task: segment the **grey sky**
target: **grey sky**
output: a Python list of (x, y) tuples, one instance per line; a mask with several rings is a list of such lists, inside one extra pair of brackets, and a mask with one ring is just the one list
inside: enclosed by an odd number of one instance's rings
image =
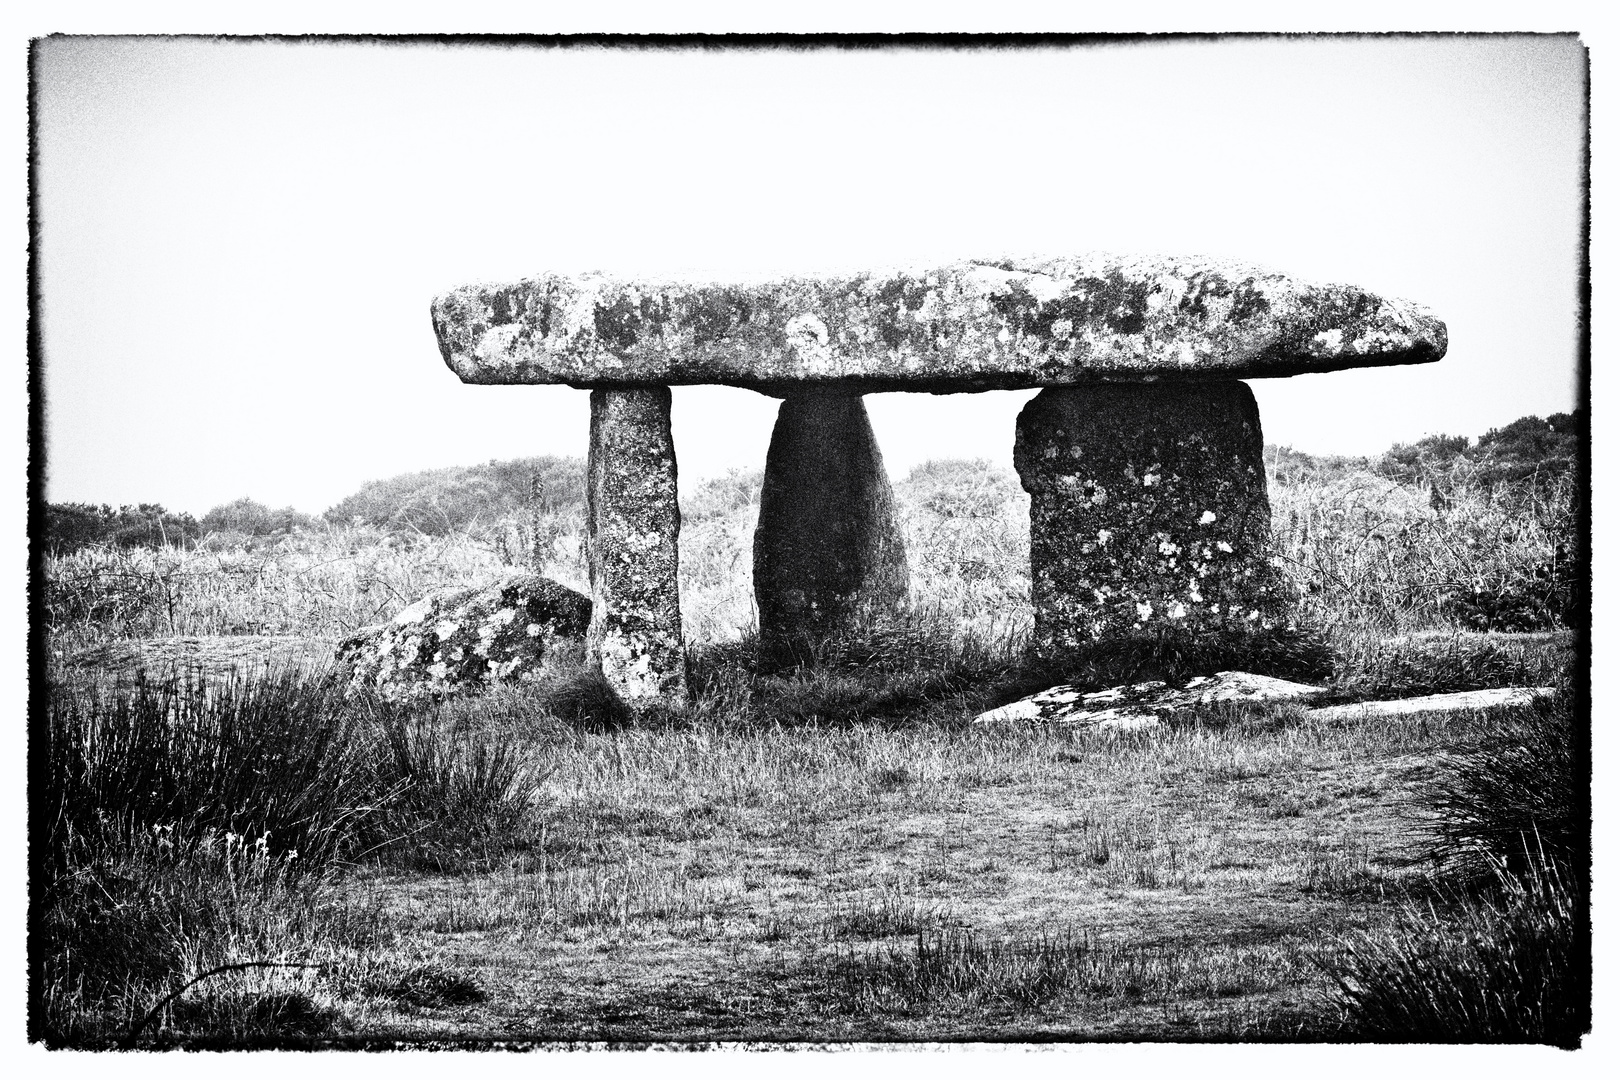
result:
[[(50, 500), (154, 502), (196, 513), (240, 495), (319, 512), (366, 481), (404, 471), (540, 453), (584, 453), (587, 397), (564, 387), (462, 387), (439, 359), (427, 314), (433, 294), (466, 281), (515, 279), (544, 269), (789, 271), (1091, 249), (1224, 255), (1319, 280), (1351, 282), (1427, 304), (1450, 326), (1451, 353), (1438, 365), (1255, 381), (1268, 440), (1315, 452), (1372, 453), (1435, 431), (1475, 435), (1525, 414), (1567, 411), (1574, 403), (1582, 51), (1572, 37), (1246, 39), (1069, 49), (698, 52), (57, 38), (42, 44), (39, 61), (41, 261)], [(938, 455), (1010, 459), (1013, 417), (1027, 394), (874, 396), (868, 400), (891, 474)], [(677, 388), (674, 424), (685, 477), (762, 463), (775, 403), (743, 390)]]

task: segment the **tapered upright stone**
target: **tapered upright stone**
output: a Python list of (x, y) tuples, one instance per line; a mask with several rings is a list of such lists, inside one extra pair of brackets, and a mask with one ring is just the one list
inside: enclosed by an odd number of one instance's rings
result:
[(1173, 384), (1111, 384), (1043, 390), (1020, 412), (1013, 460), (1031, 500), (1031, 567), (1036, 652), (1057, 657), (1093, 641), (1250, 631), (1275, 625), (1288, 609), (1287, 598), (1269, 558), (1270, 522), (1258, 411), (1251, 390), (1239, 381)]
[(818, 644), (850, 633), (904, 607), (910, 577), (892, 491), (862, 398), (838, 391), (807, 391), (786, 398), (780, 407), (767, 457), (754, 553), (754, 582), (762, 646), (768, 656), (781, 661), (801, 656)]
[(677, 579), (680, 518), (677, 500), (677, 468), (670, 427), (671, 394), (667, 387), (592, 390), (590, 438), (587, 466), (587, 536), (592, 612), (586, 638), (588, 660), (599, 665), (610, 686), (629, 704), (684, 703), (686, 688)]

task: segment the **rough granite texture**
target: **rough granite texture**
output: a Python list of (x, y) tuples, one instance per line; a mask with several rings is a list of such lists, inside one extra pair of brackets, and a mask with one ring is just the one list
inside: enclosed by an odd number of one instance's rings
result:
[(901, 609), (906, 599), (910, 579), (892, 489), (861, 397), (837, 392), (811, 392), (788, 397), (780, 406), (767, 457), (754, 548), (754, 583), (762, 645), (768, 656), (784, 660), (805, 654), (819, 644), (845, 635)]
[(685, 666), (678, 592), (678, 544), (680, 517), (677, 501), (677, 469), (670, 424), (671, 394), (667, 387), (594, 390), (591, 395), (590, 441), (587, 464), (587, 537), (592, 609), (587, 639), (587, 660), (599, 665), (610, 686), (631, 706), (658, 701), (679, 707), (686, 700)]
[(1031, 499), (1031, 572), (1036, 652), (1058, 657), (1093, 641), (1268, 628), (1280, 622), (1290, 600), (1269, 558), (1271, 520), (1262, 459), (1262, 434), (1253, 394), (1241, 381), (1196, 385), (1110, 385), (1045, 390), (1024, 406), (1017, 423), (1013, 462)]
[(526, 681), (542, 674), (544, 662), (558, 652), (574, 651), (584, 636), (590, 616), (590, 601), (579, 593), (543, 576), (517, 573), (488, 586), (436, 592), (402, 610), (389, 623), (361, 630), (338, 644), (335, 658), (349, 669), (353, 683), (374, 688), (386, 698), (396, 700), (447, 695), (484, 688), (497, 681)]
[(513, 284), (461, 287), (434, 300), (431, 315), (444, 360), (467, 383), (563, 383), (581, 387), (715, 383), (745, 387), (783, 396), (804, 385), (836, 385), (848, 391), (907, 390), (958, 392), (1123, 381), (1262, 377), (1439, 360), (1447, 348), (1446, 326), (1418, 304), (1379, 297), (1355, 286), (1310, 284), (1241, 264), (1201, 258), (1090, 256), (962, 262), (941, 267), (744, 282), (616, 278), (605, 274), (543, 275)]

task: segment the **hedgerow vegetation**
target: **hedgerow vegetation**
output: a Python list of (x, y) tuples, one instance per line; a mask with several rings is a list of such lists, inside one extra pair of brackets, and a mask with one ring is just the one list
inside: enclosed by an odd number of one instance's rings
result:
[[(576, 1039), (1307, 1038), (1576, 1043), (1589, 1023), (1585, 718), (1569, 664), (1585, 604), (1571, 422), (1524, 419), (1476, 441), (1437, 437), (1366, 461), (1267, 450), (1278, 555), (1301, 597), (1302, 624), (1251, 656), (1211, 647), (1163, 655), (1099, 651), (1056, 673), (1028, 665), (1027, 499), (1013, 475), (978, 462), (929, 462), (895, 484), (913, 577), (912, 613), (783, 672), (754, 665), (751, 542), (761, 477), (755, 469), (683, 486), (681, 587), (694, 697), (684, 712), (632, 714), (583, 671), (536, 687), (402, 707), (370, 699), (318, 664), (208, 678), (181, 670), (110, 671), (104, 660), (121, 641), (186, 635), (331, 639), (387, 618), (431, 589), (482, 583), (519, 564), (583, 590), (581, 462), (545, 458), (410, 475), (368, 485), (317, 519), (239, 499), (182, 528), (151, 507), (94, 536), (52, 507), (43, 600), (49, 669), (32, 746), (48, 782), (31, 790), (31, 1034), (56, 1046), (283, 1046), (480, 1035)], [(1496, 713), (1322, 725), (1289, 706), (1210, 709), (1158, 730), (1103, 739), (1079, 730), (974, 727), (973, 714), (1064, 678), (1092, 685), (1269, 664), (1275, 673), (1325, 681), (1345, 701), (1512, 684), (1558, 686), (1552, 703)]]

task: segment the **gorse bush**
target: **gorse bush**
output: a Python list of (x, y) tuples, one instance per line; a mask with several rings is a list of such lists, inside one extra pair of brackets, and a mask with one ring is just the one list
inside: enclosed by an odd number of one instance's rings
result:
[(1444, 499), (1459, 480), (1488, 487), (1530, 479), (1553, 480), (1572, 472), (1580, 447), (1580, 418), (1566, 413), (1545, 417), (1525, 416), (1502, 428), (1492, 429), (1473, 443), (1465, 436), (1430, 435), (1412, 444), (1397, 444), (1375, 461), (1374, 468), (1380, 475), (1408, 484), (1425, 484), (1437, 489)]

